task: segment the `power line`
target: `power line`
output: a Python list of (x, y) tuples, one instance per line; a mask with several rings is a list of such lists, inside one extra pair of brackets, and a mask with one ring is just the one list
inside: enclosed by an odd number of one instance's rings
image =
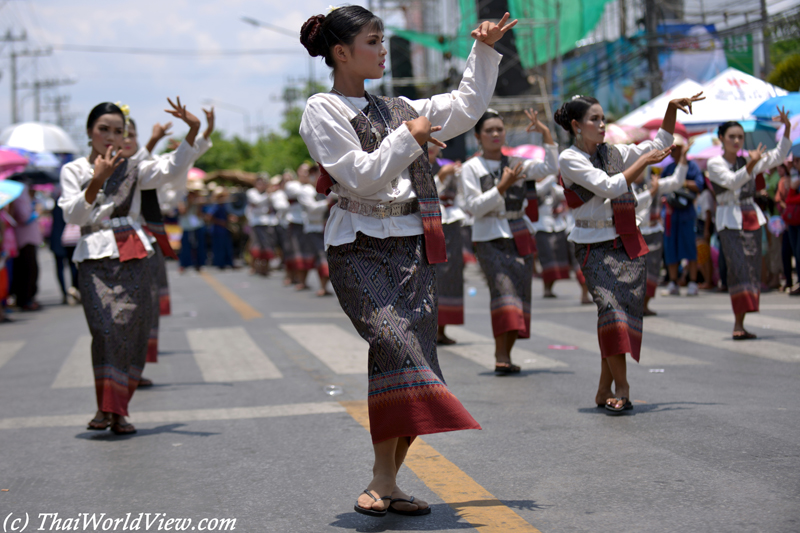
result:
[(219, 57), (261, 55), (295, 54), (304, 53), (301, 49), (249, 49), (207, 50), (173, 49), (143, 48), (85, 45), (61, 44), (51, 45), (54, 50), (73, 52), (149, 55), (183, 56), (198, 57)]

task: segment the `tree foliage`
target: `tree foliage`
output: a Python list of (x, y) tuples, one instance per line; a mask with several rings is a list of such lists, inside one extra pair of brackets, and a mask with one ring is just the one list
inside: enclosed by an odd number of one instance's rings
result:
[(783, 88), (789, 91), (800, 91), (800, 54), (796, 53), (789, 56), (776, 66), (767, 78), (767, 81), (772, 84)]

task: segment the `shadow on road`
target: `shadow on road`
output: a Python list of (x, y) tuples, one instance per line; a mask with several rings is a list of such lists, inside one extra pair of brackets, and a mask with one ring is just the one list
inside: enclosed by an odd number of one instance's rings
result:
[[(707, 406), (720, 405), (719, 403), (697, 402), (674, 402), (652, 403), (643, 404), (637, 403), (634, 399), (634, 409), (626, 411), (620, 416), (633, 416), (637, 414), (644, 414), (654, 412), (675, 411), (692, 409), (695, 406)], [(593, 408), (587, 407), (578, 409), (579, 413), (599, 415), (606, 415), (607, 412), (605, 408)]]
[(128, 435), (117, 435), (109, 430), (100, 432), (98, 431), (88, 431), (77, 434), (75, 438), (96, 441), (110, 441), (125, 440), (167, 433), (181, 435), (201, 437), (207, 437), (222, 434), (215, 432), (181, 431), (176, 429), (187, 425), (185, 424), (177, 423), (143, 429), (137, 426), (137, 433)]
[(408, 531), (435, 531), (479, 528), (484, 524), (472, 524), (461, 521), (457, 513), (447, 504), (435, 504), (430, 506), (432, 510), (431, 514), (418, 517), (411, 517), (389, 514), (384, 517), (371, 517), (360, 514), (354, 511), (349, 513), (343, 513), (336, 516), (337, 520), (329, 524), (331, 526), (361, 532)]

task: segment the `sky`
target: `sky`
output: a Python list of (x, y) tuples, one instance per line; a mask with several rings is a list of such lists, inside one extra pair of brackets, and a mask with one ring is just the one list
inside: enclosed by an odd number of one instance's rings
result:
[[(43, 92), (43, 103), (55, 95), (69, 95), (69, 112), (75, 117), (70, 132), (79, 146), (85, 145), (85, 120), (93, 106), (103, 101), (121, 102), (129, 105), (139, 127), (140, 137), (146, 137), (154, 123), (172, 120), (164, 111), (167, 97), (180, 95), (191, 111), (202, 118), (200, 108), (215, 100), (218, 130), (253, 140), (257, 137), (256, 127), (278, 131), (284, 107), (281, 97), (285, 85), (308, 76), (310, 59), (299, 41), (299, 28), (310, 15), (327, 12), (330, 3), (341, 4), (335, 0), (132, 0), (125, 2), (90, 0), (0, 0), (0, 40), (8, 31), (17, 36), (25, 29), (28, 41), (12, 44), (0, 42), (0, 131), (11, 123), (10, 102), (9, 52), (54, 46), (52, 55), (38, 59), (18, 58), (18, 78), (20, 83), (51, 79), (73, 79), (75, 84)], [(214, 52), (230, 50), (275, 50), (281, 53), (255, 55), (207, 56), (144, 55), (69, 51), (58, 47), (76, 46), (115, 47)], [(703, 0), (706, 11), (749, 9), (758, 5), (758, 0)], [(18, 92), (23, 120), (34, 120), (32, 90)], [(296, 32), (297, 38), (244, 23), (241, 17), (250, 17)], [(324, 85), (329, 84), (328, 69), (318, 57), (313, 61), (315, 78)], [(772, 0), (768, 3), (770, 14), (796, 4), (798, 0)], [(187, 128), (177, 123), (173, 129), (175, 135), (182, 135)], [(52, 112), (42, 114), (43, 121), (55, 121)], [(369, 0), (350, 0), (353, 4), (367, 5)]]
[[(75, 115), (75, 128), (70, 131), (80, 145), (85, 144), (85, 120), (93, 106), (104, 101), (121, 102), (129, 105), (143, 138), (155, 123), (172, 120), (164, 111), (167, 97), (180, 95), (189, 110), (202, 117), (201, 107), (209, 100), (216, 101), (217, 127), (227, 133), (245, 137), (244, 125), (248, 120), (252, 128), (260, 125), (278, 130), (284, 105), (280, 98), (284, 86), (292, 80), (308, 77), (310, 58), (299, 42), (299, 28), (310, 15), (327, 12), (331, 0), (214, 0), (139, 0), (124, 2), (77, 0), (0, 0), (0, 38), (10, 30), (16, 35), (26, 29), (29, 41), (14, 44), (16, 51), (61, 45), (198, 50), (209, 51), (271, 49), (285, 51), (279, 54), (202, 57), (77, 52), (56, 49), (51, 56), (37, 59), (17, 58), (19, 83), (38, 79), (74, 79), (76, 84), (45, 92), (45, 96), (70, 95), (69, 111)], [(0, 131), (11, 123), (9, 60), (10, 44), (0, 42)], [(297, 32), (297, 38), (253, 26), (240, 21), (244, 15)], [(18, 98), (22, 103), (22, 120), (34, 120), (32, 91), (19, 91)], [(314, 70), (316, 78), (327, 85), (329, 69), (317, 58)], [(184, 125), (175, 125), (173, 132), (179, 135), (188, 130)], [(42, 119), (54, 121), (53, 113), (44, 113)], [(256, 132), (247, 132), (253, 140)]]

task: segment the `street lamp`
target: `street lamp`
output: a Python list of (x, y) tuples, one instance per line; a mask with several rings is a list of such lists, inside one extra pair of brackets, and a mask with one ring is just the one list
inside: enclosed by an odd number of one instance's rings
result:
[(211, 98), (207, 98), (201, 101), (203, 105), (212, 105), (216, 107), (236, 112), (242, 114), (243, 118), (245, 134), (245, 140), (249, 141), (250, 131), (251, 131), (249, 110), (245, 108), (231, 104), (225, 103)]

